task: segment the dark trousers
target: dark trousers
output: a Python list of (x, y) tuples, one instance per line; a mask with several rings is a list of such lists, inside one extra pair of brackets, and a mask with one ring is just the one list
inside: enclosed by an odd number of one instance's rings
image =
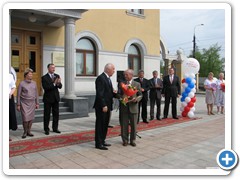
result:
[(11, 99), (9, 99), (9, 130), (15, 130), (13, 131), (17, 130), (18, 126), (17, 128), (17, 121), (15, 107), (14, 97), (12, 94)]
[(177, 97), (175, 97), (165, 96), (165, 100), (164, 113), (164, 117), (167, 117), (168, 116), (169, 108), (170, 101), (171, 99), (172, 109), (172, 117), (177, 117), (177, 112), (176, 108), (177, 104)]
[(150, 117), (153, 118), (154, 118), (154, 108), (156, 102), (157, 107), (157, 111), (156, 118), (160, 118), (161, 112), (161, 97), (160, 99), (156, 97), (155, 98), (151, 98), (150, 101)]
[(95, 108), (96, 119), (95, 128), (95, 146), (97, 147), (102, 146), (105, 142), (105, 141), (107, 134), (109, 122), (110, 120), (111, 112), (109, 109), (105, 114), (102, 110), (102, 108)]
[(53, 131), (58, 130), (59, 114), (59, 102), (56, 102), (52, 103), (44, 103), (44, 131), (49, 131), (50, 129), (49, 130), (50, 115), (52, 109), (52, 114), (53, 118), (52, 127)]
[(144, 98), (139, 102), (138, 108), (139, 108), (138, 118), (137, 123), (139, 123), (140, 115), (140, 111), (141, 113), (141, 117), (143, 121), (147, 121), (147, 102), (148, 100)]

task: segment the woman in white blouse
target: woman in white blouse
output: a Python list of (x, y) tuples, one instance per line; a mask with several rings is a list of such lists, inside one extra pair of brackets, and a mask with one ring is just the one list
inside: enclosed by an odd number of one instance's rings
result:
[[(13, 95), (15, 91), (16, 87), (15, 81), (12, 74), (9, 74), (9, 130), (13, 130), (13, 131), (17, 130), (17, 122), (15, 108), (14, 96)], [(9, 139), (10, 141), (12, 140), (10, 139)]]
[(213, 107), (213, 105), (215, 101), (215, 97), (216, 85), (216, 81), (213, 77), (214, 75), (211, 71), (208, 75), (208, 77), (204, 82), (204, 87), (206, 90), (206, 94), (205, 101), (207, 105), (208, 115), (214, 115), (213, 111), (212, 113)]
[(225, 86), (224, 73), (220, 73), (219, 76), (219, 80), (216, 81), (217, 86), (216, 91), (216, 100), (215, 104), (217, 105), (217, 114), (219, 114), (220, 108), (221, 106), (221, 114), (225, 113), (224, 112), (225, 98)]

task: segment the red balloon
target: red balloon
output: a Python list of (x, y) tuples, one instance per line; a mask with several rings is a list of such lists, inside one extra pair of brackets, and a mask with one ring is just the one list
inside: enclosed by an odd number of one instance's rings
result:
[(192, 99), (191, 97), (191, 102), (194, 103), (196, 102), (196, 98), (195, 95)]
[(190, 108), (192, 108), (194, 105), (194, 103), (190, 101), (187, 106)]
[(185, 83), (185, 79), (182, 79), (182, 83)]
[(190, 107), (186, 106), (185, 105), (184, 111), (187, 113), (190, 111)]
[(187, 112), (183, 111), (182, 114), (183, 117), (186, 117), (187, 116)]

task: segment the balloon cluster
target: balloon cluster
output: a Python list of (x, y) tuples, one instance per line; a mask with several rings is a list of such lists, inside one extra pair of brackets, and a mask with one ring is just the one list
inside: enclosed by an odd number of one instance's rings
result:
[(184, 117), (189, 116), (187, 117), (192, 118), (196, 115), (194, 115), (196, 98), (195, 94), (196, 92), (196, 85), (195, 87), (196, 81), (195, 74), (199, 72), (200, 66), (197, 60), (193, 58), (188, 58), (183, 61), (183, 65), (184, 79), (182, 79), (182, 91), (181, 104), (180, 111), (182, 112), (182, 116)]

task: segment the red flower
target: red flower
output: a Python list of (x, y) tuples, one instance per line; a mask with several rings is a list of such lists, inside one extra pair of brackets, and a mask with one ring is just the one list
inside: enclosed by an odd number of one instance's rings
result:
[(123, 97), (121, 98), (120, 99), (121, 103), (126, 106), (126, 104), (130, 101), (131, 101), (132, 96), (136, 94), (138, 91), (135, 86), (134, 88), (133, 86), (122, 83), (121, 82), (120, 86), (122, 89), (124, 93)]
[(225, 92), (225, 83), (221, 83), (220, 86), (222, 91)]

